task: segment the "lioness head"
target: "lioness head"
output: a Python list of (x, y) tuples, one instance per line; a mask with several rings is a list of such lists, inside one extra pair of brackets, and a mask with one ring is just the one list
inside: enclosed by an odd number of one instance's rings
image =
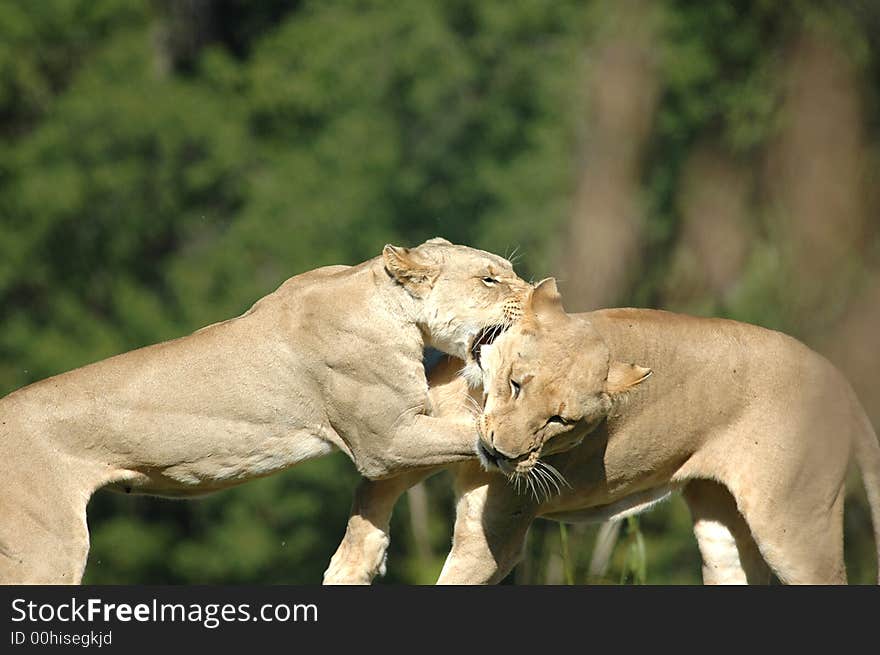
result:
[(474, 387), (481, 382), (481, 347), (491, 342), (521, 317), (523, 303), (532, 287), (516, 275), (510, 262), (494, 254), (464, 246), (452, 244), (444, 239), (436, 238), (412, 249), (386, 245), (382, 254), (386, 271), (417, 301), (420, 324), (425, 332), (427, 345), (465, 360), (464, 375)]
[(528, 477), (533, 468), (547, 467), (539, 458), (575, 447), (607, 416), (618, 395), (641, 383), (651, 374), (651, 370), (634, 364), (613, 361), (606, 343), (587, 320), (565, 313), (554, 280), (548, 279), (537, 285), (524, 304), (524, 317), (483, 353), (485, 404), (478, 425), (480, 435), (477, 450), (485, 468), (498, 468), (512, 478)]

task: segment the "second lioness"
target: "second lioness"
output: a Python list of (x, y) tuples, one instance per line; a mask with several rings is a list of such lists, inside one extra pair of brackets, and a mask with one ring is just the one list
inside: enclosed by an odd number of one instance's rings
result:
[[(440, 583), (488, 583), (500, 581), (519, 560), (527, 528), (536, 516), (563, 521), (602, 521), (641, 511), (679, 489), (691, 509), (706, 583), (768, 582), (771, 573), (786, 583), (845, 583), (843, 552), (844, 479), (851, 457), (859, 463), (871, 506), (876, 540), (880, 515), (880, 450), (875, 433), (849, 384), (828, 361), (784, 334), (733, 321), (697, 318), (652, 310), (618, 309), (566, 315), (552, 280), (536, 287), (518, 324), (481, 352), (486, 398), (480, 421), (480, 452), (488, 472), (469, 462), (455, 466), (459, 497), (453, 546), (440, 577)], [(400, 483), (390, 480), (364, 486), (375, 515), (390, 505)], [(350, 572), (357, 571), (355, 554), (361, 552), (367, 568), (377, 555), (345, 543)], [(464, 397), (463, 382), (439, 380), (435, 395), (448, 388)], [(469, 400), (441, 408), (450, 413), (467, 411)]]

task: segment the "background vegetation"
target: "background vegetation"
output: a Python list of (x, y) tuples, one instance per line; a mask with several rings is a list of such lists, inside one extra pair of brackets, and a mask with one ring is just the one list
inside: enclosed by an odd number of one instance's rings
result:
[[(557, 275), (570, 310), (630, 304), (733, 317), (788, 331), (832, 358), (851, 378), (877, 425), (880, 421), (880, 350), (880, 242), (878, 238), (880, 5), (866, 0), (776, 2), (772, 0), (467, 1), (271, 0), (43, 0), (0, 4), (0, 395), (41, 378), (238, 314), (293, 274), (330, 263), (355, 263), (376, 255), (387, 241), (411, 245), (437, 235), (504, 254), (516, 249), (522, 277)], [(317, 583), (343, 531), (356, 474), (347, 458), (336, 456), (197, 501), (185, 502), (97, 494), (88, 509), (93, 543), (86, 582), (202, 582)], [(525, 560), (510, 579), (522, 583), (599, 581), (699, 582), (699, 561), (685, 506), (678, 500), (624, 527), (606, 565), (590, 561), (597, 530), (536, 523)], [(443, 474), (410, 494), (395, 518), (387, 582), (432, 582), (448, 547), (453, 503)], [(864, 495), (855, 483), (847, 509), (847, 555), (852, 581), (874, 581), (876, 568)]]

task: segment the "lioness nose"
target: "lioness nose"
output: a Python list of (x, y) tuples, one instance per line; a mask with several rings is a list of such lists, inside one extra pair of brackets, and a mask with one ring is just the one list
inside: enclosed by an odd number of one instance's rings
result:
[(485, 456), (486, 455), (488, 459), (494, 463), (501, 461), (511, 461), (515, 458), (504, 453), (495, 448), (493, 444), (488, 444), (481, 440), (477, 443)]

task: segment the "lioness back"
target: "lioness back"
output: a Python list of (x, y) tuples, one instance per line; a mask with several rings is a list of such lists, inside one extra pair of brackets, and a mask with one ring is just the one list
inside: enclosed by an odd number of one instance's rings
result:
[(661, 310), (630, 308), (601, 309), (580, 315), (590, 320), (616, 356), (627, 361), (643, 361), (678, 362), (687, 368), (687, 376), (702, 376), (707, 383), (744, 389), (756, 385), (770, 384), (779, 394), (802, 393), (805, 386), (822, 389), (823, 393), (836, 389), (849, 389), (849, 384), (836, 367), (823, 356), (793, 337), (778, 331), (730, 319), (698, 317)]

